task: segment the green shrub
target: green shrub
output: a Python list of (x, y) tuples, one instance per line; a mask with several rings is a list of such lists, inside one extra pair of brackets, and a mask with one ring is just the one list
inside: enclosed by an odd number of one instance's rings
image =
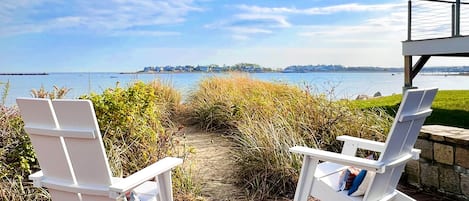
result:
[(125, 89), (118, 87), (111, 89), (107, 89), (101, 94), (93, 94), (80, 98), (90, 99), (93, 103), (100, 128), (103, 135), (104, 144), (110, 158), (110, 163), (114, 174), (120, 176), (127, 176), (155, 162), (170, 153), (171, 143), (171, 128), (163, 126), (162, 122), (169, 122), (168, 120), (160, 121), (160, 119), (168, 118), (169, 109), (157, 104), (164, 101), (156, 98), (157, 91), (153, 87), (142, 82), (136, 82)]
[[(118, 87), (107, 89), (101, 94), (93, 94), (92, 95), (80, 97), (84, 99), (90, 99), (93, 103), (103, 138), (112, 171), (115, 176), (127, 176), (167, 156), (174, 156), (186, 158), (187, 154), (186, 152), (179, 153), (176, 149), (177, 141), (174, 140), (174, 135), (177, 131), (175, 124), (172, 120), (172, 116), (175, 112), (180, 103), (180, 94), (170, 87), (158, 81), (155, 81), (148, 84), (138, 81), (125, 88)], [(189, 197), (194, 196), (200, 192), (197, 186), (193, 181), (189, 170), (178, 167), (173, 173), (173, 186), (176, 197)]]
[(391, 117), (381, 110), (372, 111), (356, 109), (350, 106), (348, 101), (331, 101), (324, 95), (313, 95), (307, 91), (280, 83), (272, 83), (255, 80), (245, 77), (235, 76), (226, 78), (211, 77), (201, 81), (198, 90), (192, 93), (187, 104), (194, 110), (192, 118), (203, 128), (210, 130), (227, 130), (235, 135), (233, 136), (239, 147), (233, 153), (240, 170), (238, 174), (239, 182), (246, 188), (253, 199), (264, 199), (269, 197), (293, 195), (296, 184), (301, 163), (301, 156), (287, 152), (289, 148), (296, 145), (303, 145), (333, 151), (339, 151), (340, 144), (335, 138), (340, 135), (350, 135), (374, 140), (383, 141), (391, 123)]

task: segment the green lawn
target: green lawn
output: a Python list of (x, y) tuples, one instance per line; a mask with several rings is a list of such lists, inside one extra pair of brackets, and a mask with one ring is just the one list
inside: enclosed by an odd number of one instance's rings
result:
[[(434, 102), (432, 106), (433, 112), (431, 116), (426, 120), (425, 124), (429, 125), (430, 124), (444, 125), (457, 127), (464, 128), (469, 128), (469, 90), (447, 90), (445, 91), (439, 91)], [(366, 100), (355, 100), (352, 104), (358, 107), (363, 108), (382, 107), (389, 113), (394, 116), (397, 110), (402, 97), (402, 95), (394, 95), (374, 99)]]

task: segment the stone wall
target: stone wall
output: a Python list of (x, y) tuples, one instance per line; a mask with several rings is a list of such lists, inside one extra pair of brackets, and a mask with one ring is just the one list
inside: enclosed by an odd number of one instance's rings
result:
[(421, 149), (420, 160), (408, 162), (405, 169), (404, 179), (410, 184), (422, 188), (427, 191), (434, 191), (446, 194), (458, 200), (469, 200), (469, 130), (459, 128), (435, 125), (423, 126), (420, 135), (415, 144), (415, 148)]

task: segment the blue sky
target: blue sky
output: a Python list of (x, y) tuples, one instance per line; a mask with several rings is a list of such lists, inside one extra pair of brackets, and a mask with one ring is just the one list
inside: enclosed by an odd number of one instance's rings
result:
[(256, 63), (267, 67), (280, 68), (297, 64), (340, 64), (348, 66), (378, 66), (389, 67), (402, 66), (401, 42), (406, 36), (406, 0), (362, 0), (358, 1), (332, 0), (279, 0), (261, 1), (245, 0), (241, 1), (227, 0), (170, 0), (166, 1), (138, 0), (8, 0), (0, 3), (0, 72), (36, 72), (101, 71), (124, 72), (141, 70), (144, 66), (225, 64), (230, 65), (242, 62)]

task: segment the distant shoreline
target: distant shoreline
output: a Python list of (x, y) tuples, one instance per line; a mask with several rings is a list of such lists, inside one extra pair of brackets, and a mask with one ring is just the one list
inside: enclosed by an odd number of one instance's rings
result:
[(48, 75), (48, 73), (0, 73), (0, 75), (16, 75), (20, 76), (27, 75)]
[(461, 72), (457, 73), (421, 73), (422, 76), (469, 76), (469, 73), (467, 72)]

